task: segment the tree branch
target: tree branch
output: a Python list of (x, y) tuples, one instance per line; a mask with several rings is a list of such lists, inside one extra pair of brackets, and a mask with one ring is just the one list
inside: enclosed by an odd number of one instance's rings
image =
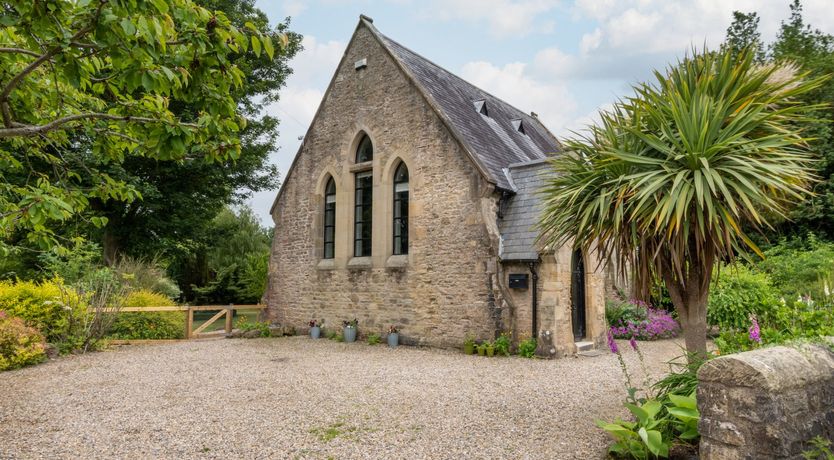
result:
[(19, 125), (9, 128), (0, 128), (0, 138), (15, 137), (28, 137), (49, 132), (55, 130), (68, 123), (80, 120), (90, 120), (97, 119), (128, 122), (126, 121), (133, 121), (143, 123), (161, 123), (186, 127), (195, 129), (199, 127), (196, 123), (173, 122), (146, 117), (138, 117), (127, 115), (116, 115), (104, 113), (83, 113), (63, 117), (43, 125)]
[(24, 54), (36, 57), (40, 57), (41, 55), (35, 52), (25, 49), (9, 47), (0, 47), (0, 53), (15, 53)]
[[(0, 104), (4, 125), (9, 129), (13, 129), (11, 115), (8, 106), (8, 99), (11, 92), (25, 77), (55, 55), (63, 50), (63, 46), (57, 45), (40, 56), (9, 81), (0, 94)], [(82, 28), (71, 37), (69, 41), (74, 41), (92, 31), (97, 22), (105, 2), (106, 1), (102, 0), (99, 4), (93, 19), (88, 25)]]

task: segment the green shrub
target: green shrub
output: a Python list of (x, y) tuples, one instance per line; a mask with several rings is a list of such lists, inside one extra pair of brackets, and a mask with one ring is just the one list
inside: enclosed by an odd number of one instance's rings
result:
[(127, 257), (121, 257), (112, 268), (124, 285), (130, 290), (149, 291), (163, 295), (171, 299), (176, 299), (181, 295), (181, 291), (175, 282), (168, 277), (165, 268), (159, 260), (155, 259), (146, 260)]
[[(120, 312), (111, 327), (109, 336), (115, 339), (130, 340), (153, 339), (179, 339), (184, 337), (185, 319), (183, 312), (173, 311), (171, 312)], [(175, 304), (173, 300), (161, 294), (145, 290), (140, 290), (127, 293), (122, 302), (122, 307), (133, 307), (137, 308), (163, 306), (170, 306)]]
[(831, 448), (831, 441), (824, 438), (818, 435), (813, 438), (809, 443), (810, 445), (810, 449), (802, 453), (804, 459), (809, 460), (834, 460), (834, 453)]
[(766, 274), (752, 271), (744, 265), (738, 263), (722, 268), (712, 282), (708, 301), (707, 318), (710, 325), (719, 326), (722, 330), (739, 329), (746, 329), (750, 324), (750, 316), (755, 315), (760, 318), (770, 315), (777, 307), (779, 302), (777, 292), (773, 287), (769, 278)]
[(528, 358), (534, 357), (537, 345), (536, 339), (531, 337), (523, 340), (519, 342), (518, 349), (518, 354), (523, 357)]
[(54, 277), (60, 277), (66, 284), (73, 285), (81, 283), (88, 278), (90, 274), (103, 267), (102, 250), (98, 244), (86, 240), (69, 247), (65, 247), (41, 254), (38, 259), (45, 272)]
[(637, 324), (648, 320), (648, 310), (645, 305), (627, 301), (615, 300), (607, 300), (606, 303), (605, 313), (607, 322), (610, 326), (621, 325), (625, 325), (629, 323)]
[(781, 303), (770, 313), (757, 319), (760, 329), (760, 341), (756, 341), (750, 336), (749, 328), (723, 331), (714, 341), (721, 354), (726, 354), (744, 351), (764, 346), (780, 344), (791, 341), (804, 340), (816, 340), (823, 336), (834, 335), (834, 299), (823, 299), (819, 301), (806, 300)]
[(635, 418), (634, 422), (619, 420), (612, 423), (596, 420), (597, 426), (608, 432), (616, 442), (609, 447), (609, 453), (616, 454), (618, 458), (648, 459), (668, 457), (670, 448), (673, 444), (680, 443), (695, 445), (699, 439), (698, 424), (700, 417), (694, 392), (688, 395), (669, 394), (663, 399), (650, 399), (639, 404), (623, 403)]
[(45, 357), (45, 340), (42, 334), (32, 327), (26, 325), (22, 319), (11, 316), (0, 309), (0, 371), (18, 368), (43, 361)]
[(770, 276), (774, 286), (785, 299), (789, 301), (809, 295), (816, 300), (825, 297), (825, 285), (828, 284), (829, 288), (834, 288), (834, 243), (822, 242), (816, 239), (812, 234), (805, 240), (783, 241), (779, 244), (765, 251), (765, 259), (757, 263), (756, 267)]
[(56, 344), (62, 351), (68, 351), (74, 348), (82, 338), (83, 332), (80, 327), (84, 322), (87, 312), (87, 304), (75, 290), (66, 286), (60, 278), (40, 282), (30, 281), (0, 281), (0, 310), (5, 310), (9, 315), (23, 319), (27, 325), (35, 328), (46, 337), (47, 342)]
[(254, 321), (250, 321), (245, 317), (240, 318), (235, 325), (236, 328), (244, 332), (255, 330), (259, 330), (261, 332), (260, 337), (269, 337), (270, 335), (269, 324), (266, 322)]
[(496, 355), (510, 356), (510, 348), (511, 342), (509, 337), (506, 333), (502, 333), (499, 337), (495, 339), (494, 344), (494, 351)]
[(693, 394), (697, 388), (698, 382), (697, 373), (700, 368), (705, 362), (713, 357), (712, 355), (702, 356), (697, 353), (688, 353), (672, 360), (667, 363), (671, 369), (677, 369), (672, 371), (664, 377), (652, 385), (652, 389), (655, 393), (655, 397), (660, 400), (665, 400), (671, 394)]
[(367, 339), (368, 344), (371, 345), (375, 345), (380, 344), (382, 340), (380, 335), (373, 333), (375, 334), (370, 334)]

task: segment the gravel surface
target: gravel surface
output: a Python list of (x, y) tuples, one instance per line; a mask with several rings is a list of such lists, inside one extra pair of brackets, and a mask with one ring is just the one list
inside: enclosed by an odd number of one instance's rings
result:
[[(625, 393), (622, 375), (615, 356), (607, 352), (593, 358), (566, 358), (552, 361), (468, 356), (452, 351), (336, 343), (326, 339), (295, 338), (197, 341), (121, 347), (115, 350), (63, 358), (34, 367), (0, 374), (0, 458), (441, 458), (586, 459), (603, 457), (609, 439), (593, 424), (595, 418), (626, 417), (621, 402)], [(678, 341), (641, 343), (651, 372), (659, 377), (667, 367), (664, 362), (682, 353)], [(623, 353), (640, 382), (642, 374), (634, 352)]]

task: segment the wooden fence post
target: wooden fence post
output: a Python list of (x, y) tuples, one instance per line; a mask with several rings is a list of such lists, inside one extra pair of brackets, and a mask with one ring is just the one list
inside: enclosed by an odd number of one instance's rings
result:
[(225, 327), (225, 332), (227, 333), (231, 333), (232, 329), (232, 325), (233, 315), (234, 313), (233, 304), (229, 304), (229, 306), (226, 310)]
[(190, 305), (186, 311), (186, 323), (185, 327), (186, 331), (186, 339), (191, 339), (192, 337), (193, 322), (194, 316), (194, 312)]

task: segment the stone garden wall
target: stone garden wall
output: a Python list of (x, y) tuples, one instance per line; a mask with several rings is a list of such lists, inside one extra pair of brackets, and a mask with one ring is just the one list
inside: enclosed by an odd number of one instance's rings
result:
[(817, 435), (834, 440), (834, 352), (821, 345), (804, 345), (796, 348), (782, 347), (767, 348), (718, 358), (703, 365), (699, 372), (698, 402), (701, 418), (699, 427), (701, 435), (700, 454), (703, 460), (762, 459), (802, 458), (801, 453), (809, 448), (808, 441)]

